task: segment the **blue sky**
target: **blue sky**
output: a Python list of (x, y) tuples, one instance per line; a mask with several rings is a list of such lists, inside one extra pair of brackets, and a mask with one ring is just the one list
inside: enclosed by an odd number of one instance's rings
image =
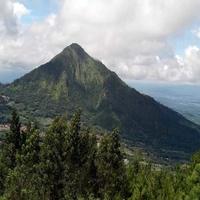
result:
[(40, 21), (44, 19), (47, 16), (52, 13), (54, 13), (58, 12), (58, 4), (57, 0), (19, 0), (19, 2), (25, 5), (25, 7), (31, 11), (29, 15), (26, 15), (22, 17), (22, 21), (29, 24), (35, 21)]
[(194, 23), (188, 27), (182, 32), (177, 35), (176, 35), (169, 39), (169, 41), (173, 48), (175, 53), (179, 55), (183, 56), (185, 49), (189, 46), (195, 46), (200, 47), (200, 40), (195, 34), (193, 31), (197, 30), (200, 25), (200, 24), (196, 23)]

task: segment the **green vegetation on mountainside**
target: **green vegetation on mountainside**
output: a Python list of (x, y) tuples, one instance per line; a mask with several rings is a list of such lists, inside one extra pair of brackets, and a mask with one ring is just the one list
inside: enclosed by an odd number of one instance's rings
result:
[(199, 127), (176, 112), (160, 104), (150, 97), (142, 94), (129, 87), (113, 72), (109, 70), (100, 62), (91, 57), (77, 44), (72, 44), (47, 63), (41, 66), (5, 87), (1, 93), (9, 97), (14, 106), (25, 116), (33, 117), (45, 120), (66, 113), (69, 118), (77, 108), (82, 108), (84, 115), (84, 123), (110, 130), (116, 127), (120, 129), (123, 137), (135, 144), (141, 144), (147, 148), (152, 149), (156, 152), (163, 150), (169, 155), (173, 156), (174, 151), (182, 151), (190, 154), (195, 151), (200, 147), (200, 138)]

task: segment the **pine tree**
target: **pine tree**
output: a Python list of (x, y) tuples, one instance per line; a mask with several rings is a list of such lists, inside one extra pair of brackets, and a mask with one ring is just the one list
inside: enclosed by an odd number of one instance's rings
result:
[(93, 195), (96, 191), (96, 169), (95, 160), (97, 143), (96, 142), (96, 138), (91, 134), (89, 129), (81, 129), (81, 112), (79, 109), (74, 115), (71, 120), (69, 124), (69, 128), (65, 140), (65, 145), (64, 152), (66, 152), (66, 160), (64, 161), (65, 171), (65, 198), (68, 199), (76, 200), (80, 198), (89, 199), (90, 195)]
[(15, 168), (9, 172), (7, 179), (6, 188), (6, 197), (9, 199), (14, 199), (25, 200), (27, 199), (32, 200), (36, 200), (40, 198), (40, 187), (41, 183), (40, 172), (40, 138), (39, 134), (37, 130), (30, 128), (29, 130), (28, 127), (26, 131), (27, 137), (27, 139), (25, 143), (22, 147), (21, 152), (17, 154), (17, 164)]
[(97, 149), (97, 144), (96, 137), (95, 135), (91, 133), (89, 129), (87, 129), (81, 132), (80, 145), (80, 154), (81, 152), (80, 159), (81, 161), (79, 185), (80, 187), (80, 194), (86, 199), (88, 199), (90, 195), (96, 197), (97, 191), (98, 191), (97, 180), (97, 169), (95, 161), (96, 157)]
[(56, 118), (47, 132), (45, 136), (43, 145), (42, 146), (42, 164), (41, 169), (42, 167), (43, 181), (43, 190), (44, 194), (43, 195), (46, 199), (51, 200), (61, 200), (65, 199), (65, 193), (64, 189), (65, 185), (65, 173), (64, 175), (65, 170), (66, 156), (67, 152), (65, 150), (66, 138), (67, 130), (68, 132), (67, 124), (66, 120), (62, 117), (63, 118)]
[(104, 136), (100, 143), (100, 144), (97, 155), (97, 171), (98, 175), (99, 193), (101, 198), (110, 199), (122, 199), (126, 197), (127, 180), (125, 172), (125, 168), (122, 153), (120, 149), (120, 144), (119, 135), (118, 131), (115, 130), (109, 135)]
[(10, 170), (14, 169), (16, 165), (16, 156), (21, 150), (22, 146), (25, 141), (25, 137), (26, 136), (22, 135), (21, 129), (21, 125), (19, 116), (15, 110), (14, 110), (12, 114), (12, 117), (10, 125), (10, 129), (9, 133), (6, 134), (6, 137), (4, 141), (2, 146), (2, 150), (0, 156), (0, 163), (1, 161), (0, 168), (1, 175), (0, 180), (0, 192), (3, 193), (5, 185), (5, 181), (9, 171)]
[(3, 153), (4, 161), (7, 167), (7, 168), (12, 169), (16, 166), (16, 155), (20, 150), (21, 152), (21, 148), (25, 140), (24, 139), (21, 132), (21, 125), (19, 116), (15, 110), (14, 110), (12, 114), (12, 117), (10, 125), (10, 131), (6, 136), (6, 138), (3, 147)]
[(20, 150), (21, 148), (21, 125), (20, 121), (19, 116), (15, 110), (14, 110), (12, 114), (12, 118), (10, 126), (10, 129), (12, 134), (9, 135), (8, 138), (9, 141), (14, 143), (16, 150)]
[(79, 109), (74, 115), (71, 120), (68, 134), (66, 138), (66, 148), (67, 156), (66, 165), (65, 176), (67, 181), (66, 184), (65, 188), (67, 197), (67, 199), (77, 200), (78, 199), (78, 195), (81, 193), (80, 188), (80, 184), (81, 184), (79, 180), (81, 175), (81, 168), (82, 164), (81, 159), (82, 161), (81, 154), (81, 148), (80, 144), (81, 138), (80, 134), (81, 124), (80, 120), (81, 116), (81, 112)]

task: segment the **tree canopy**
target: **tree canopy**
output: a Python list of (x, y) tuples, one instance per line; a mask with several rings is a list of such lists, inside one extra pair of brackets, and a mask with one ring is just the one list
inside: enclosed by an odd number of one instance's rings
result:
[(64, 117), (57, 117), (44, 133), (31, 123), (27, 124), (26, 128), (22, 128), (19, 115), (14, 111), (11, 118), (10, 131), (6, 136), (0, 148), (0, 200), (36, 200), (40, 199), (45, 200), (112, 200), (181, 200), (200, 199), (200, 152), (193, 155), (191, 163), (174, 167), (157, 167), (152, 163), (147, 162), (142, 162), (135, 157), (132, 161), (127, 159), (121, 144), (119, 131), (115, 129), (110, 133), (97, 135), (94, 130), (90, 129), (83, 124), (81, 118), (81, 112), (77, 111), (69, 121)]

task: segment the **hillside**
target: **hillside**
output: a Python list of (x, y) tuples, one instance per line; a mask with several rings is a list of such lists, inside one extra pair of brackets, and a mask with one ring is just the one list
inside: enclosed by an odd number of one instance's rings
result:
[(6, 86), (1, 93), (9, 97), (12, 104), (16, 106), (21, 112), (30, 116), (38, 117), (43, 119), (48, 118), (52, 118), (58, 115), (67, 113), (69, 117), (77, 108), (82, 108), (84, 117), (86, 123), (104, 128), (110, 130), (116, 127), (120, 128), (123, 138), (127, 139), (132, 144), (139, 145), (152, 150), (161, 154), (163, 153), (171, 156), (175, 155), (174, 151), (189, 153), (193, 152), (200, 148), (200, 138), (199, 127), (186, 119), (181, 115), (174, 111), (160, 104), (150, 97), (142, 94), (127, 85), (113, 72), (106, 68), (106, 66), (99, 61), (94, 59), (85, 52), (84, 49), (77, 44), (72, 44), (66, 48), (59, 54), (47, 63), (35, 69), (21, 78)]

